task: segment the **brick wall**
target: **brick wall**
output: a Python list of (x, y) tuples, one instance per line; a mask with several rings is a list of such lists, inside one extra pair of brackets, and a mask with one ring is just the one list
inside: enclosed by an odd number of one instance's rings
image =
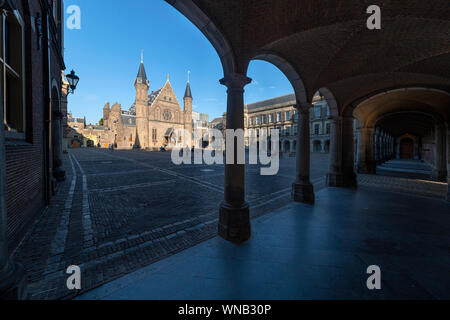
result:
[[(44, 96), (44, 90), (47, 89), (44, 83), (45, 70), (43, 65), (46, 48), (43, 37), (41, 48), (38, 47), (38, 29), (31, 27), (35, 20), (30, 17), (37, 17), (39, 12), (44, 18), (42, 2), (37, 0), (18, 0), (17, 3), (19, 12), (25, 22), (26, 88), (26, 113), (27, 117), (26, 126), (27, 132), (25, 141), (6, 141), (7, 202), (7, 216), (8, 220), (7, 231), (8, 246), (11, 250), (16, 246), (27, 231), (34, 220), (44, 210), (46, 203), (46, 172), (44, 168), (49, 165), (45, 163), (46, 146), (45, 118), (49, 105)], [(59, 80), (62, 67), (61, 60), (57, 56), (58, 49), (51, 48), (51, 56), (52, 66), (51, 77)]]

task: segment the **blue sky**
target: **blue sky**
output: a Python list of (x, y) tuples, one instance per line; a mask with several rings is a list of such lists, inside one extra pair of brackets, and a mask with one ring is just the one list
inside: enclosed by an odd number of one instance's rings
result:
[[(163, 0), (65, 0), (65, 6), (78, 5), (81, 10), (81, 30), (73, 30), (65, 29), (65, 52), (66, 74), (74, 69), (81, 79), (75, 94), (69, 96), (69, 110), (77, 117), (86, 116), (88, 123), (97, 123), (102, 116), (102, 109), (106, 102), (121, 104), (123, 109), (128, 109), (134, 101), (135, 94), (134, 81), (139, 67), (141, 50), (144, 49), (144, 59), (147, 75), (150, 81), (150, 90), (156, 90), (164, 84), (169, 73), (171, 82), (181, 106), (187, 78), (187, 70), (191, 71), (190, 81), (194, 100), (194, 111), (208, 113), (211, 120), (222, 115), (226, 110), (226, 88), (218, 83), (223, 76), (220, 61), (213, 47), (199, 30), (175, 9)], [(294, 92), (285, 76), (277, 68), (266, 62), (255, 61), (250, 64), (248, 75), (254, 82), (246, 87), (245, 103), (250, 103)]]

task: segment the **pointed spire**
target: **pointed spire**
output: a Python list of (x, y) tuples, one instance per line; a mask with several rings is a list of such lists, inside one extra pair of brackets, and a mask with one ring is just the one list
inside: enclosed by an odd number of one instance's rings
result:
[(142, 81), (142, 83), (147, 83), (147, 77), (143, 61), (143, 50), (142, 48), (141, 55), (141, 62), (138, 73), (137, 78), (138, 79)]
[(186, 87), (185, 95), (184, 96), (185, 100), (187, 98), (191, 98), (192, 100), (192, 95), (190, 85), (190, 71), (188, 71), (188, 79)]

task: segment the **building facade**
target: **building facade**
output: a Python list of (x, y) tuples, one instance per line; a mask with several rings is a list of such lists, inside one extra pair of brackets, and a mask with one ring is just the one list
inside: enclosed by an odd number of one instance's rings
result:
[[(168, 77), (163, 87), (149, 94), (149, 83), (142, 58), (135, 84), (136, 98), (132, 106), (127, 110), (123, 110), (121, 104), (115, 103), (111, 106), (109, 102), (103, 107), (103, 126), (96, 125), (80, 126), (79, 121), (68, 122), (68, 126), (83, 136), (82, 140), (87, 142), (81, 145), (85, 146), (92, 145), (104, 148), (113, 147), (119, 149), (143, 149), (150, 150), (162, 147), (171, 148), (178, 142), (175, 133), (176, 129), (184, 129), (192, 136), (193, 121), (192, 116), (192, 104), (193, 100), (189, 80), (187, 84), (183, 101), (185, 106), (183, 111), (174, 92)], [(75, 139), (67, 139), (69, 147), (74, 147), (73, 142), (78, 143)], [(186, 140), (186, 145), (192, 142)]]
[(63, 59), (63, 2), (46, 0), (34, 1), (11, 1), (16, 10), (1, 13), (2, 24), (0, 36), (4, 50), (0, 59), (2, 73), (4, 117), (6, 156), (7, 213), (8, 217), (7, 235), (9, 247), (14, 247), (26, 231), (29, 223), (50, 201), (56, 185), (56, 178), (62, 179), (64, 174), (61, 169), (61, 121), (62, 117), (61, 102), (62, 71), (65, 67)]
[[(264, 131), (270, 139), (272, 129), (278, 129), (280, 137), (280, 151), (284, 153), (290, 153), (294, 154), (296, 150), (298, 124), (298, 113), (295, 107), (296, 101), (294, 94), (290, 94), (279, 97), (246, 105), (244, 110), (245, 124), (245, 130), (252, 129), (256, 130), (258, 136)], [(324, 97), (318, 94), (313, 98), (313, 108), (310, 109), (310, 135), (311, 151), (319, 153), (328, 153), (330, 144), (331, 117), (329, 107)], [(222, 119), (223, 124), (218, 126), (219, 120), (215, 118), (213, 127), (225, 128), (226, 118), (226, 113)], [(247, 136), (246, 145), (249, 143)]]
[(1, 74), (0, 83), (1, 117), (3, 121), (0, 137), (0, 205), (0, 298), (21, 297), (20, 284), (23, 278), (20, 267), (9, 260), (10, 253), (16, 248), (35, 220), (52, 200), (58, 182), (65, 179), (61, 158), (62, 146), (62, 72), (65, 68), (63, 56), (63, 4), (61, 0), (9, 0), (0, 2), (0, 40), (2, 49), (0, 53)]

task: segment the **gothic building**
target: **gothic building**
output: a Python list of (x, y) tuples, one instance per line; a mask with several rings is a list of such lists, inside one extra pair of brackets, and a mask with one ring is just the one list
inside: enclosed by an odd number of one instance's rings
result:
[(182, 110), (180, 105), (174, 92), (168, 77), (166, 82), (163, 87), (155, 91), (149, 92), (150, 83), (147, 77), (142, 57), (137, 77), (135, 81), (136, 97), (135, 101), (129, 110), (123, 110), (120, 104), (116, 103), (111, 107), (109, 103), (104, 106), (103, 113), (103, 130), (100, 130), (97, 144), (105, 148), (112, 146), (119, 149), (158, 149), (162, 146), (170, 148), (174, 146), (177, 142), (174, 134), (176, 129), (185, 129), (192, 138), (192, 96), (189, 79), (187, 83), (184, 98), (184, 110)]

